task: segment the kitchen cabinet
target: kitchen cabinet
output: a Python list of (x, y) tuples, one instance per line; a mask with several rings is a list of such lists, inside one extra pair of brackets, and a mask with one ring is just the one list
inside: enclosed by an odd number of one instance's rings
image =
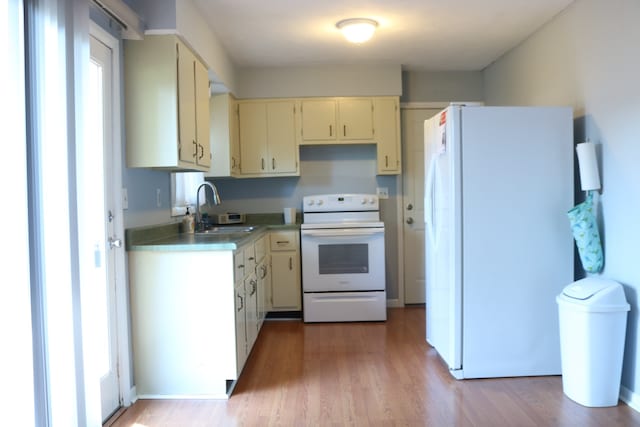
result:
[(256, 261), (257, 263), (256, 271), (258, 291), (257, 300), (257, 313), (258, 331), (261, 327), (267, 314), (270, 299), (271, 275), (269, 235), (267, 234), (258, 239), (255, 244)]
[(237, 250), (175, 250), (137, 250), (129, 252), (129, 269), (132, 335), (135, 381), (138, 396), (142, 398), (193, 396), (212, 398), (227, 398), (242, 370), (260, 331), (259, 311), (259, 288), (256, 271), (256, 243), (267, 234), (263, 234)]
[(276, 176), (291, 176), (299, 175), (298, 151), (296, 138), (297, 134), (296, 100), (265, 100), (238, 101), (239, 142), (240, 150), (240, 176), (245, 177)]
[(401, 150), (399, 101), (397, 97), (378, 97), (374, 99), (374, 110), (375, 138), (377, 145), (377, 173), (381, 175), (401, 174)]
[(124, 47), (124, 83), (127, 142), (127, 166), (183, 170), (209, 171), (211, 161), (209, 136), (209, 83), (207, 67), (176, 35), (150, 35), (141, 40), (126, 40)]
[(305, 99), (301, 101), (302, 126), (301, 133), (301, 144), (338, 143), (349, 143), (364, 142), (373, 143), (374, 132), (373, 117), (373, 100), (369, 98), (322, 98), (318, 99)]
[(238, 107), (236, 99), (230, 93), (212, 95), (210, 101), (210, 131), (211, 153), (211, 165), (209, 171), (204, 174), (208, 177), (237, 177), (240, 173), (240, 154), (238, 136)]
[(272, 272), (271, 279), (271, 309), (274, 311), (297, 311), (301, 310), (301, 291), (299, 235), (298, 231), (290, 230), (283, 230), (281, 231), (272, 231), (270, 235)]

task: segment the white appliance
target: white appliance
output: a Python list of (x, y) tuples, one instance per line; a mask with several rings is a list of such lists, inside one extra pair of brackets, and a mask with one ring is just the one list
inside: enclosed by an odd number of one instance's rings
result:
[(376, 195), (364, 194), (330, 194), (307, 196), (303, 198), (303, 222), (301, 226), (302, 278), (303, 298), (303, 317), (305, 322), (386, 321), (385, 251), (384, 246), (384, 223), (380, 221), (378, 199)]
[(573, 278), (573, 242), (566, 212), (573, 204), (573, 126), (571, 109), (562, 107), (493, 107), (452, 105), (425, 122), (426, 184), (425, 189), (426, 257), (426, 339), (438, 352), (455, 378), (499, 377), (561, 374), (558, 319), (555, 298)]

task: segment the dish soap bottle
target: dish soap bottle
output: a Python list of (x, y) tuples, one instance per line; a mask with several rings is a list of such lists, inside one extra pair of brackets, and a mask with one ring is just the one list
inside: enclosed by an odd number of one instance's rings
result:
[(193, 216), (189, 211), (189, 207), (186, 208), (186, 213), (183, 218), (182, 221), (183, 232), (188, 233), (194, 233), (195, 229), (195, 221)]

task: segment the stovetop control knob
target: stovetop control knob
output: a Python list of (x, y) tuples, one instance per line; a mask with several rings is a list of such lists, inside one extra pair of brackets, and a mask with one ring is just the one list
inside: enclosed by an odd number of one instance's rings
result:
[(364, 197), (361, 201), (361, 205), (362, 203), (363, 205), (367, 203), (367, 199), (365, 198)]
[(318, 204), (316, 205), (321, 205), (323, 204), (323, 200), (322, 199), (318, 199), (316, 203)]
[(307, 201), (307, 205), (312, 206), (314, 204), (314, 200), (313, 199), (310, 199)]
[(374, 198), (370, 198), (369, 200), (369, 204), (373, 205), (375, 203), (375, 199)]

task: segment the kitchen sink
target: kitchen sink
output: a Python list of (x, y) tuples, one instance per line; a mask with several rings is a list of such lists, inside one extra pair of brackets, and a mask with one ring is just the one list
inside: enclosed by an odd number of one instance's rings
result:
[(255, 230), (258, 227), (252, 226), (212, 226), (206, 228), (202, 230), (197, 230), (194, 234), (205, 235), (227, 234), (242, 233), (249, 233)]

